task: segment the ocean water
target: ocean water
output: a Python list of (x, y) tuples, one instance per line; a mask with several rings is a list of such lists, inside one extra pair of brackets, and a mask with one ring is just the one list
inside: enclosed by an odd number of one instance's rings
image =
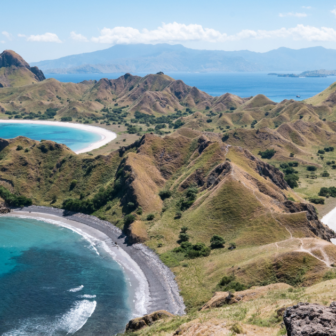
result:
[(98, 134), (83, 130), (75, 128), (58, 126), (35, 124), (31, 124), (3, 123), (0, 122), (0, 138), (10, 139), (14, 138), (18, 136), (24, 136), (36, 140), (50, 140), (67, 145), (71, 149), (74, 151), (77, 151), (87, 147), (94, 142), (98, 141), (102, 138)]
[[(314, 78), (293, 78), (270, 76), (266, 73), (211, 73), (207, 74), (195, 73), (165, 73), (173, 78), (183, 80), (187, 85), (194, 86), (203, 91), (213, 96), (219, 96), (228, 92), (243, 97), (247, 97), (254, 96), (258, 94), (263, 94), (275, 102), (279, 102), (285, 99), (303, 100), (313, 96), (324, 90), (330, 85), (336, 81), (336, 77)], [(77, 83), (86, 80), (98, 80), (102, 78), (116, 79), (125, 73), (114, 73), (112, 74), (46, 74), (46, 78), (54, 78), (62, 82), (72, 82)], [(145, 76), (145, 73), (135, 74), (133, 75)], [(300, 95), (300, 98), (295, 97)]]
[(124, 330), (126, 324), (131, 317), (131, 310), (129, 306), (127, 284), (121, 267), (98, 246), (93, 247), (90, 242), (71, 230), (33, 219), (0, 216), (0, 335), (7, 336), (14, 336), (23, 335), (27, 336), (100, 335), (113, 335)]

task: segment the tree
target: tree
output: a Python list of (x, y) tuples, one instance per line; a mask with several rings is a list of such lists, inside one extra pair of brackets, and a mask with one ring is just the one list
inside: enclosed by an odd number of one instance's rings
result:
[(298, 187), (298, 184), (299, 176), (295, 174), (288, 174), (290, 175), (286, 175), (285, 178), (284, 178), (288, 185), (292, 188)]
[(18, 145), (16, 149), (18, 151), (22, 150), (24, 148), (20, 145)]
[(173, 193), (169, 190), (161, 190), (159, 193), (159, 195), (161, 198), (163, 200), (167, 198), (170, 198), (172, 194)]
[(267, 150), (263, 152), (261, 151), (259, 151), (258, 155), (259, 155), (264, 159), (270, 159), (275, 155), (276, 151), (273, 149), (267, 149)]
[(77, 180), (72, 180), (70, 184), (70, 190), (72, 190), (76, 187), (77, 183)]
[(307, 170), (310, 171), (316, 171), (317, 169), (317, 167), (313, 166), (307, 166)]
[(128, 214), (130, 215), (126, 215), (124, 218), (124, 223), (125, 225), (129, 225), (132, 224), (135, 220), (135, 216), (132, 214)]
[(149, 221), (154, 219), (155, 217), (155, 215), (151, 213), (152, 214), (148, 214), (147, 216), (147, 220), (149, 220)]
[(186, 226), (184, 226), (182, 227), (180, 232), (182, 233), (186, 233), (188, 229), (188, 227)]
[(180, 243), (181, 242), (185, 242), (189, 241), (189, 237), (190, 238), (188, 234), (184, 233), (180, 233), (179, 236)]
[(210, 245), (211, 249), (223, 248), (225, 243), (225, 242), (224, 238), (218, 235), (214, 235), (210, 240)]

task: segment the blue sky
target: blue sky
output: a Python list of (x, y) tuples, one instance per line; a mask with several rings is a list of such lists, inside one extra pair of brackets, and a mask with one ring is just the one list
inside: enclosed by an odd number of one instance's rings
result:
[(192, 0), (171, 0), (167, 1), (149, 0), (106, 1), (102, 0), (63, 0), (53, 1), (31, 0), (12, 0), (1, 3), (0, 38), (0, 50), (13, 49), (30, 62), (57, 58), (68, 55), (104, 49), (116, 44), (125, 43), (163, 43), (180, 44), (197, 49), (240, 50), (245, 49), (262, 52), (282, 47), (299, 48), (318, 46), (336, 49), (336, 2), (327, 0), (319, 1), (284, 0), (280, 1), (260, 0), (251, 1), (243, 0), (228, 1), (224, 0)]

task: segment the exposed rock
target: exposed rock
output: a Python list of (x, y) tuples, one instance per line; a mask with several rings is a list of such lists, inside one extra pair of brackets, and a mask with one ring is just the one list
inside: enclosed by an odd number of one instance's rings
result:
[(46, 79), (43, 73), (38, 67), (34, 66), (35, 67), (30, 67), (30, 71), (35, 74), (36, 78), (40, 81), (44, 80), (45, 79)]
[(250, 289), (233, 293), (227, 292), (216, 292), (210, 301), (203, 305), (201, 311), (207, 310), (207, 309), (220, 307), (226, 304), (232, 304), (237, 303), (241, 301), (248, 301), (253, 300), (261, 296), (266, 294), (270, 290), (276, 290), (287, 289), (292, 287), (288, 285), (283, 283), (279, 283), (277, 284), (273, 284), (266, 286), (258, 287), (254, 287)]
[(202, 135), (198, 140), (199, 145), (198, 149), (200, 154), (211, 144), (211, 141), (204, 135)]
[(286, 201), (284, 204), (288, 212), (293, 213), (301, 212), (305, 211), (307, 216), (307, 220), (309, 221), (309, 229), (317, 236), (325, 240), (329, 241), (334, 238), (336, 238), (335, 232), (321, 222), (319, 220), (315, 208), (312, 204), (306, 203), (297, 203), (290, 201)]
[(224, 176), (228, 174), (231, 170), (231, 165), (230, 163), (226, 161), (226, 162), (219, 165), (212, 170), (208, 176), (206, 184), (206, 187), (209, 188), (214, 186), (218, 184)]
[(277, 186), (281, 189), (287, 189), (288, 185), (286, 181), (284, 180), (284, 176), (282, 172), (277, 168), (269, 164), (258, 159), (254, 156), (248, 151), (244, 149), (245, 156), (251, 160), (256, 162), (256, 170), (259, 174), (259, 175), (265, 177), (263, 178), (268, 178)]
[(170, 317), (174, 317), (174, 315), (164, 310), (160, 310), (158, 311), (157, 311), (139, 318), (137, 318), (130, 320), (126, 327), (126, 332), (130, 332), (139, 330), (143, 328), (151, 325), (156, 321), (165, 318)]
[(292, 307), (288, 308), (285, 312), (284, 317), (284, 321), (287, 331), (287, 336), (336, 336), (336, 302), (334, 302), (328, 307), (322, 306), (317, 304), (301, 303)]
[(10, 212), (11, 211), (10, 208), (8, 208), (5, 204), (1, 204), (0, 202), (0, 214), (6, 214)]

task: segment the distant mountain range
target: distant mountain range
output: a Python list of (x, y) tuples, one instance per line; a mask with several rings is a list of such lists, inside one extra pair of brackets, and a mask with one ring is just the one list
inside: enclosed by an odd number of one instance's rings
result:
[(155, 73), (159, 71), (170, 72), (246, 72), (291, 71), (309, 71), (323, 68), (336, 69), (336, 50), (317, 47), (296, 50), (285, 48), (281, 48), (263, 53), (254, 52), (245, 50), (241, 51), (201, 50), (190, 49), (180, 45), (159, 44), (155, 45), (137, 44), (135, 45), (117, 45), (107, 49), (99, 51), (69, 56), (54, 60), (49, 60), (33, 63), (32, 66), (37, 66), (46, 73), (108, 73), (137, 72)]

